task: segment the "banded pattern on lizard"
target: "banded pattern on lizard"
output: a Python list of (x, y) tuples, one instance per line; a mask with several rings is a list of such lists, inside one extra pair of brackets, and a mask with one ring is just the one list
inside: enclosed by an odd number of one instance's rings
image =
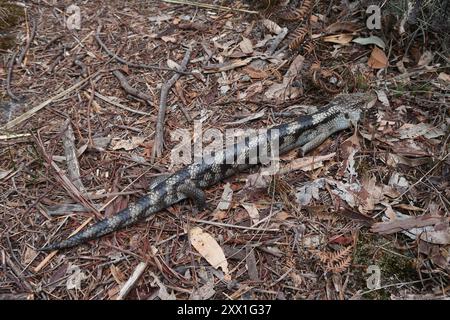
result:
[(293, 121), (270, 128), (267, 133), (267, 141), (263, 142), (258, 137), (246, 139), (244, 144), (236, 144), (231, 148), (227, 148), (216, 154), (213, 162), (207, 161), (197, 162), (187, 166), (166, 177), (157, 180), (150, 185), (148, 193), (115, 215), (100, 221), (77, 234), (65, 240), (47, 245), (41, 249), (45, 251), (63, 249), (73, 247), (90, 240), (95, 239), (135, 223), (172, 205), (186, 198), (193, 199), (199, 208), (203, 208), (205, 204), (205, 194), (201, 189), (210, 187), (218, 182), (250, 167), (249, 156), (264, 143), (270, 153), (271, 140), (278, 139), (279, 154), (285, 153), (296, 148), (300, 149), (301, 153), (305, 154), (319, 145), (335, 132), (346, 129), (358, 121), (366, 110), (371, 107), (371, 103), (375, 98), (373, 94), (357, 93), (340, 95), (318, 111), (310, 115), (301, 116)]

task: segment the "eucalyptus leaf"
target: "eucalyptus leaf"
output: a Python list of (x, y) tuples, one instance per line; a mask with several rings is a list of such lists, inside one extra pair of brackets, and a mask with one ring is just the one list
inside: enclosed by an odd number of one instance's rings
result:
[(384, 41), (380, 38), (376, 36), (369, 36), (371, 37), (363, 38), (359, 37), (352, 40), (354, 42), (363, 45), (375, 44), (376, 45), (383, 49), (385, 49), (385, 45)]

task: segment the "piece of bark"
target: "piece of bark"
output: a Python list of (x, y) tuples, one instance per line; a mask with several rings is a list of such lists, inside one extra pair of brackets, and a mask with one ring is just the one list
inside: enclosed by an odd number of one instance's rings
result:
[(427, 215), (417, 217), (413, 216), (409, 218), (402, 219), (398, 219), (391, 221), (375, 223), (371, 228), (371, 231), (382, 234), (390, 234), (414, 228), (423, 227), (427, 226), (434, 225), (448, 221), (448, 218), (444, 217)]
[(77, 187), (80, 192), (85, 193), (86, 191), (84, 186), (81, 180), (80, 173), (80, 168), (77, 156), (77, 151), (75, 145), (75, 141), (74, 143), (75, 138), (71, 124), (68, 118), (64, 123), (64, 128), (66, 128), (62, 137), (63, 144), (65, 156), (67, 164), (68, 175), (72, 182), (75, 187)]

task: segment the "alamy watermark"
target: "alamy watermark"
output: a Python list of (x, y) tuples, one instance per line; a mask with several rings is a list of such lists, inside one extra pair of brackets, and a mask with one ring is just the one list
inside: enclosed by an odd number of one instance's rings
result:
[(373, 30), (375, 29), (380, 30), (381, 28), (381, 9), (379, 6), (375, 5), (371, 5), (366, 9), (366, 13), (371, 15), (367, 18), (366, 23), (366, 25), (369, 30)]
[(366, 284), (368, 289), (373, 290), (380, 289), (381, 287), (381, 270), (379, 266), (375, 265), (369, 265), (367, 269), (366, 274), (370, 274), (366, 280)]
[(81, 28), (81, 11), (80, 7), (74, 4), (72, 4), (66, 8), (66, 13), (68, 14), (68, 18), (66, 20), (66, 27), (70, 30), (80, 30)]

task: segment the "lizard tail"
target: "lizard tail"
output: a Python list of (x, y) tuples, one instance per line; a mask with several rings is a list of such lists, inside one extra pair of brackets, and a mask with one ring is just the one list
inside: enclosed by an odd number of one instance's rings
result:
[(65, 240), (47, 245), (40, 249), (40, 251), (48, 251), (64, 249), (73, 247), (92, 239), (100, 237), (120, 229), (135, 222), (139, 219), (159, 210), (148, 210), (153, 204), (150, 197), (144, 196), (135, 203), (113, 216), (100, 221), (87, 228), (87, 229)]

